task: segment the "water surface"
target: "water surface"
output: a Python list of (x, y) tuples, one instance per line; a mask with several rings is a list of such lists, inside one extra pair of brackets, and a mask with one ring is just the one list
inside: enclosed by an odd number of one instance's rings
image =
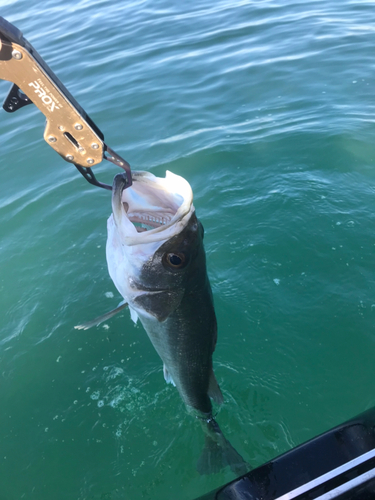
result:
[[(226, 401), (217, 418), (225, 434), (240, 453), (255, 467), (374, 405), (375, 302), (374, 291), (375, 248), (374, 225), (375, 171), (374, 167), (375, 9), (374, 1), (235, 1), (155, 2), (34, 1), (0, 1), (0, 14), (20, 29), (105, 134), (107, 144), (131, 163), (132, 167), (163, 176), (167, 169), (185, 177), (192, 185), (197, 213), (205, 228), (205, 243), (219, 326), (219, 339), (214, 358), (215, 370)], [(229, 471), (203, 478), (194, 469), (204, 441), (199, 424), (188, 415), (175, 389), (164, 382), (161, 363), (141, 326), (134, 326), (127, 312), (88, 332), (76, 331), (73, 326), (114, 308), (121, 300), (108, 275), (105, 260), (106, 220), (110, 213), (110, 193), (89, 185), (72, 166), (62, 160), (43, 140), (44, 116), (31, 105), (11, 115), (1, 111), (0, 200), (0, 398), (0, 454), (1, 500), (35, 499), (84, 500), (192, 499), (234, 478)], [(117, 170), (107, 162), (94, 169), (99, 179), (110, 183)], [(10, 83), (0, 81), (0, 91), (4, 98)]]

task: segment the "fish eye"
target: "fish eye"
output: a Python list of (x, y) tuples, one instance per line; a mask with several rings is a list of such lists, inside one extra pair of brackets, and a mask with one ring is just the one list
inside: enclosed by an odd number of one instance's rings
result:
[(184, 254), (182, 253), (169, 253), (167, 254), (166, 255), (166, 263), (171, 267), (174, 269), (179, 269), (184, 266), (185, 262), (186, 259)]

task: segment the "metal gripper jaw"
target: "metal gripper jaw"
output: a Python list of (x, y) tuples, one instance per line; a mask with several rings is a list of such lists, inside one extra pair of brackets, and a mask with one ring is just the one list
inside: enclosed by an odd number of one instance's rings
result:
[(90, 183), (111, 190), (111, 186), (98, 182), (90, 169), (105, 158), (126, 171), (128, 188), (132, 184), (130, 165), (104, 143), (104, 135), (53, 72), (39, 54), (16, 27), (0, 16), (0, 79), (8, 80), (13, 83), (9, 93), (3, 104), (5, 111), (11, 113), (31, 103), (35, 104), (46, 117), (46, 126), (44, 132), (44, 138), (47, 143), (68, 162), (73, 163)]

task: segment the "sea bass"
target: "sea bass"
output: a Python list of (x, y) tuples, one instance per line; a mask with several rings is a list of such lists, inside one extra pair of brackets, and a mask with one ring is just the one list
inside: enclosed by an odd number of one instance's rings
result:
[(188, 182), (181, 177), (167, 171), (165, 178), (159, 178), (148, 172), (132, 172), (133, 185), (125, 190), (126, 178), (124, 174), (119, 174), (114, 178), (112, 194), (112, 214), (107, 223), (108, 235), (106, 250), (109, 273), (116, 287), (129, 307), (132, 318), (135, 322), (139, 318), (162, 361), (165, 380), (175, 386), (187, 407), (191, 409), (200, 420), (206, 436), (206, 447), (197, 465), (200, 473), (216, 472), (229, 465), (237, 475), (246, 473), (250, 468), (225, 438), (213, 416), (211, 399), (220, 404), (224, 401), (213, 371), (212, 357), (217, 339), (217, 326), (211, 289), (206, 269), (206, 260), (203, 242), (204, 230), (195, 213), (192, 190)]

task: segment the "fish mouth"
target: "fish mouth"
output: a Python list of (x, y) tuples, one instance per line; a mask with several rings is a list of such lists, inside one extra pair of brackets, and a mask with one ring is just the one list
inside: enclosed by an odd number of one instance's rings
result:
[[(160, 240), (174, 235), (177, 229), (170, 231), (177, 223), (185, 219), (185, 225), (194, 209), (192, 204), (193, 196), (190, 185), (184, 178), (167, 171), (165, 178), (159, 178), (148, 172), (140, 172), (132, 171), (133, 185), (126, 189), (126, 178), (125, 174), (119, 174), (114, 178), (112, 194), (112, 206), (114, 219), (117, 227), (122, 230), (124, 238), (128, 244)], [(178, 231), (182, 230), (180, 224)]]
[(133, 278), (129, 278), (129, 284), (131, 288), (132, 289), (136, 291), (143, 292), (152, 293), (165, 292), (169, 291), (167, 289), (163, 289), (153, 288), (147, 286), (137, 281), (132, 277)]
[(134, 282), (129, 286), (136, 292), (136, 296), (137, 296), (145, 294), (152, 295), (161, 294), (165, 294), (170, 292), (170, 290), (166, 288), (162, 288), (158, 289), (159, 288), (153, 288), (142, 285), (138, 282)]
[(170, 223), (172, 218), (175, 214), (175, 212), (171, 210), (157, 211), (156, 210), (130, 211), (128, 202), (123, 202), (123, 206), (126, 214), (128, 218), (133, 224), (138, 232), (142, 232), (154, 229), (159, 227)]

